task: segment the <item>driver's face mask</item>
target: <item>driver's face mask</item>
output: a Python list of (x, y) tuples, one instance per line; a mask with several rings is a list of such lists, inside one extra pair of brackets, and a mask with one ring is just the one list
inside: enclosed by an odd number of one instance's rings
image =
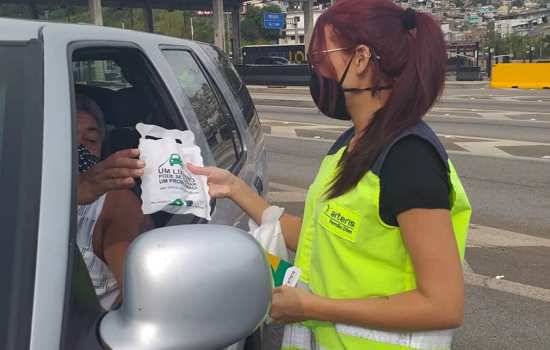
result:
[(98, 163), (99, 161), (98, 157), (97, 157), (88, 150), (85, 146), (81, 144), (78, 148), (79, 173), (83, 173), (87, 171)]

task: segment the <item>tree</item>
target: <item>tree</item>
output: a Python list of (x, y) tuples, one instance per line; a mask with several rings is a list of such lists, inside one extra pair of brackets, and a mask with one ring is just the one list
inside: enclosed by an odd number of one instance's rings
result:
[(263, 22), (264, 13), (268, 12), (273, 13), (280, 13), (281, 11), (280, 7), (273, 5), (267, 5), (262, 8), (251, 6), (247, 6), (247, 13), (245, 17), (241, 22), (241, 31), (244, 44), (245, 43), (250, 44), (271, 43), (279, 38), (279, 30), (268, 30), (264, 29)]
[(520, 8), (524, 6), (524, 0), (513, 0), (511, 3), (512, 6)]
[(453, 2), (456, 7), (459, 8), (463, 8), (464, 6), (464, 0), (454, 0)]

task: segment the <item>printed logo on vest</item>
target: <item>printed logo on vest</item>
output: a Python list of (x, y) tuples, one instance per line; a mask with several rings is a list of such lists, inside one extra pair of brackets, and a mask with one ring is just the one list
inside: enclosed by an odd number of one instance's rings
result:
[(361, 217), (357, 212), (331, 202), (327, 202), (324, 206), (319, 219), (320, 224), (328, 231), (344, 239), (355, 242), (361, 221)]

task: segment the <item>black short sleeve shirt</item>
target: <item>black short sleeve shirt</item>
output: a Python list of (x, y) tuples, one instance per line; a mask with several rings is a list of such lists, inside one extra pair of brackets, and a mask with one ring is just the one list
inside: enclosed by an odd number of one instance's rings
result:
[(450, 184), (449, 173), (445, 164), (432, 144), (420, 137), (413, 135), (409, 135), (400, 140), (391, 148), (382, 165), (380, 176), (380, 184), (381, 188), (379, 201), (380, 207), (380, 216), (385, 223), (394, 226), (398, 226), (397, 217), (402, 212), (415, 208), (438, 209), (450, 209)]

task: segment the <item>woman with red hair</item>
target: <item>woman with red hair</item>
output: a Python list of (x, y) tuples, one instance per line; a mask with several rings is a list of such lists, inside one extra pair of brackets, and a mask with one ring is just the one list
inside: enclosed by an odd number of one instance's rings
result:
[[(352, 120), (354, 126), (339, 138), (323, 160), (318, 174), (308, 191), (303, 220), (286, 214), (281, 217), (281, 226), (288, 247), (297, 251), (295, 263), (302, 271), (299, 288), (278, 288), (274, 290), (271, 316), (277, 321), (291, 324), (285, 331), (283, 349), (450, 349), (453, 331), (463, 321), (464, 289), (462, 263), (471, 210), (467, 197), (454, 168), (437, 136), (422, 119), (443, 91), (447, 57), (442, 33), (438, 24), (430, 15), (399, 7), (389, 0), (340, 0), (319, 17), (312, 36), (308, 59), (312, 69), (311, 94), (320, 111), (331, 118)], [(208, 176), (212, 196), (231, 198), (258, 223), (268, 204), (237, 178), (217, 168), (193, 168), (194, 172)]]

